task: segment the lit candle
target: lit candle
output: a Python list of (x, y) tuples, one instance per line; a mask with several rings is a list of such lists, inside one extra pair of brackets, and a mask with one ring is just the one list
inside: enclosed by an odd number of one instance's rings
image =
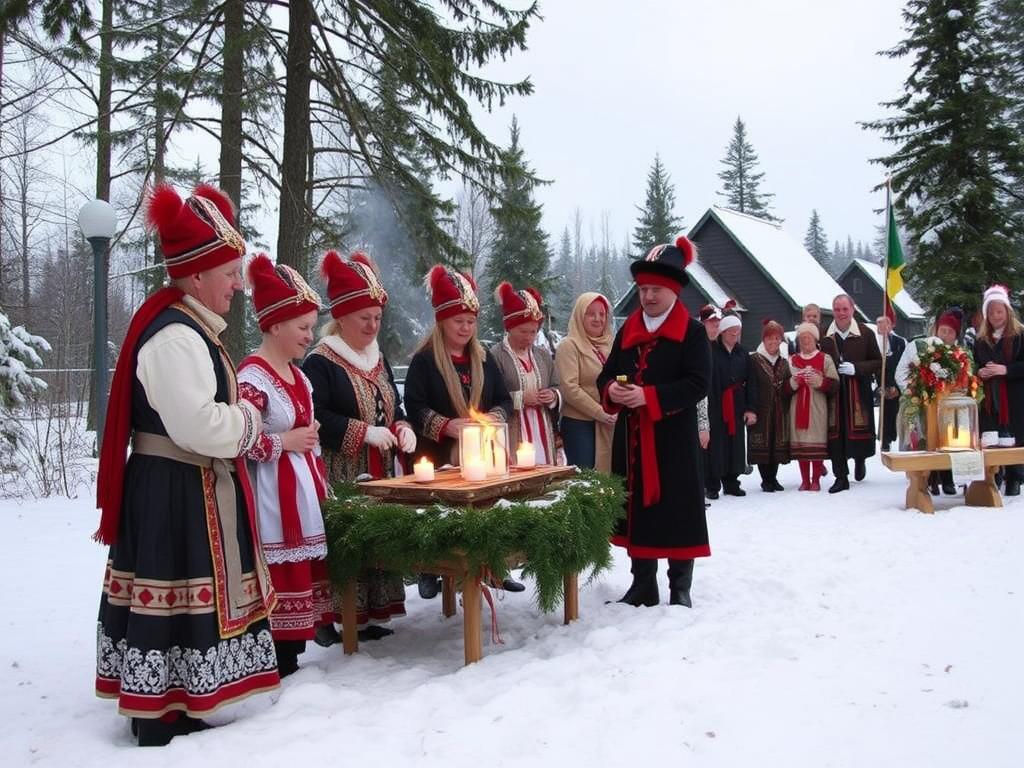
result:
[(533, 468), (536, 464), (536, 452), (534, 446), (528, 442), (521, 443), (516, 452), (517, 466), (521, 468)]
[(480, 435), (481, 431), (479, 426), (466, 426), (462, 428), (460, 436), (462, 443), (462, 462), (467, 463), (472, 460), (481, 458), (481, 444)]
[(421, 460), (414, 465), (414, 478), (416, 482), (423, 483), (432, 482), (435, 478), (434, 469), (434, 465), (424, 456)]
[(958, 433), (954, 435), (954, 424), (947, 424), (946, 447), (970, 447), (971, 443), (969, 431), (965, 428), (959, 429)]
[(461, 474), (463, 479), (470, 482), (477, 482), (485, 480), (487, 472), (483, 462), (478, 458), (469, 461), (461, 467)]

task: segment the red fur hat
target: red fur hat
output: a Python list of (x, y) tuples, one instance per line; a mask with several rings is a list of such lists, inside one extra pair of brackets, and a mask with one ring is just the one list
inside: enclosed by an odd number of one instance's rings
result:
[(321, 263), (321, 272), (327, 284), (327, 290), (332, 317), (336, 319), (359, 310), (375, 306), (383, 308), (388, 303), (388, 295), (380, 280), (377, 265), (365, 254), (358, 251), (352, 254), (348, 261), (343, 260), (337, 252), (332, 250), (325, 255)]
[(476, 291), (477, 286), (471, 276), (457, 271), (443, 265), (436, 265), (429, 270), (425, 282), (435, 313), (435, 320), (439, 322), (450, 317), (464, 313), (478, 314), (480, 306)]
[(495, 292), (496, 299), (501, 303), (504, 326), (507, 331), (526, 322), (541, 322), (544, 316), (541, 309), (542, 301), (541, 294), (534, 288), (530, 287), (517, 292), (508, 281), (501, 282)]
[(241, 257), (246, 251), (244, 240), (235, 228), (235, 213), (231, 200), (220, 190), (208, 184), (199, 185), (184, 202), (174, 187), (168, 184), (159, 184), (151, 191), (147, 205), (146, 218), (149, 225), (158, 234), (168, 275), (175, 279), (202, 272)]
[(261, 331), (266, 332), (275, 324), (315, 311), (319, 311), (321, 306), (319, 297), (293, 268), (285, 265), (275, 265), (266, 254), (260, 253), (252, 260), (247, 269), (248, 282), (252, 289), (252, 299)]

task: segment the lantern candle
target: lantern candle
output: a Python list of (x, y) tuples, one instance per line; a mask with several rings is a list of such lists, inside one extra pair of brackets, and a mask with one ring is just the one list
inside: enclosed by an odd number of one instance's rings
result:
[(435, 479), (434, 466), (425, 456), (413, 466), (415, 482), (424, 483), (431, 482)]
[(536, 466), (536, 454), (534, 446), (528, 442), (521, 443), (516, 452), (517, 466), (520, 468), (531, 468)]
[(464, 464), (474, 459), (481, 460), (480, 447), (480, 426), (467, 426), (462, 428), (460, 436), (462, 452), (462, 460)]
[(464, 480), (471, 482), (477, 482), (485, 480), (487, 472), (484, 463), (480, 458), (468, 460), (461, 468), (461, 474)]
[(969, 430), (965, 427), (961, 427), (954, 435), (954, 424), (948, 424), (945, 445), (951, 448), (971, 448), (971, 438)]

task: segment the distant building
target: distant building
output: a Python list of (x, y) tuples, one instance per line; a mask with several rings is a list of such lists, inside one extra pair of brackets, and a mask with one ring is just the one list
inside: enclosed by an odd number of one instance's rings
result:
[[(714, 206), (708, 210), (687, 235), (698, 245), (699, 255), (689, 270), (691, 281), (679, 296), (694, 316), (703, 304), (712, 303), (720, 307), (729, 298), (735, 299), (744, 322), (742, 344), (752, 351), (760, 343), (762, 320), (775, 319), (789, 331), (801, 321), (803, 307), (812, 302), (822, 308), (822, 322), (825, 327), (831, 322), (831, 305), (835, 296), (846, 292), (810, 254), (803, 246), (777, 223)], [(614, 315), (619, 322), (638, 307), (635, 284), (616, 304)], [(859, 320), (873, 319), (869, 312), (860, 311)]]
[[(859, 307), (873, 319), (883, 314), (884, 270), (881, 265), (861, 259), (854, 259), (837, 279), (847, 294), (852, 296)], [(927, 315), (925, 311), (904, 288), (894, 299), (893, 306), (896, 319), (895, 326), (896, 333), (909, 339), (924, 333), (927, 323)]]

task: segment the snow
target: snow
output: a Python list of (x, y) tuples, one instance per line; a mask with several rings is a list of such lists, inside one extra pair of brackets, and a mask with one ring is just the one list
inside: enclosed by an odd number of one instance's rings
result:
[[(907, 317), (913, 319), (925, 319), (926, 312), (910, 295), (904, 288), (897, 294), (893, 300), (898, 309)], [(880, 289), (884, 290), (885, 282), (884, 268), (880, 265), (863, 259), (853, 259)]]
[(952, 9), (947, 12), (947, 19), (954, 21), (961, 19), (964, 15), (962, 11), (957, 9)]
[[(796, 309), (814, 303), (826, 308), (830, 307), (835, 296), (844, 292), (841, 287), (804, 247), (800, 242), (783, 229), (780, 224), (744, 214), (723, 207), (713, 206), (691, 231), (691, 237), (709, 215), (715, 217), (722, 225), (747, 252), (769, 279), (775, 282), (790, 299)], [(705, 260), (713, 270), (715, 265)]]
[(581, 591), (581, 621), (565, 628), (558, 614), (540, 615), (526, 595), (507, 595), (496, 602), (504, 646), (485, 641), (483, 661), (463, 669), (460, 622), (440, 618), (440, 600), (422, 601), (409, 589), (406, 618), (392, 622), (396, 635), (363, 646), (354, 657), (312, 645), (279, 692), (248, 699), (210, 718), (221, 728), (175, 740), (164, 749), (139, 750), (113, 703), (93, 697), (94, 626), (106, 552), (88, 539), (98, 520), (88, 498), (0, 505), (0, 532), (8, 543), (0, 568), (7, 590), (0, 671), (3, 699), (0, 732), (8, 766), (73, 766), (263, 766), (372, 763), (389, 766), (613, 766), (675, 762), (689, 766), (908, 766), (1009, 768), (1020, 763), (1019, 704), (1024, 675), (1019, 653), (1024, 641), (1024, 503), (1012, 498), (1000, 509), (967, 508), (943, 498), (934, 517), (901, 509), (905, 482), (874, 459), (865, 482), (838, 496), (795, 492), (797, 465), (783, 467), (779, 479), (790, 491), (770, 495), (760, 492), (755, 476), (742, 478), (748, 497), (717, 500), (709, 511), (713, 557), (696, 563), (692, 608), (637, 609), (613, 604), (629, 583), (628, 561), (619, 553), (614, 571)]

